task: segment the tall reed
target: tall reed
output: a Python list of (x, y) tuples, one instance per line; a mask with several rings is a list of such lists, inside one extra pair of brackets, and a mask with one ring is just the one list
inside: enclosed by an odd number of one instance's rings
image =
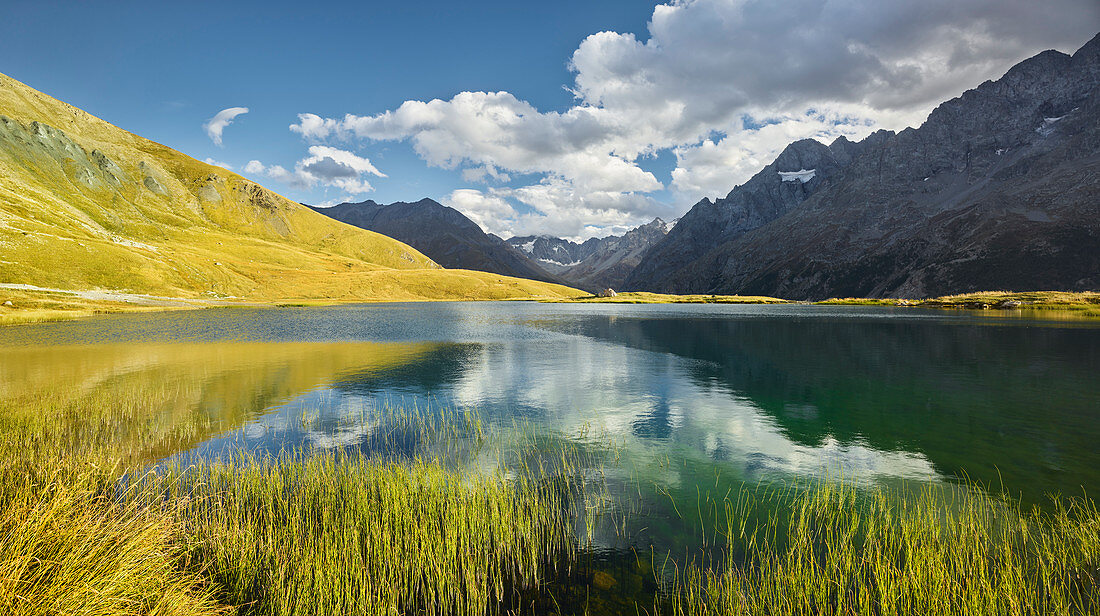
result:
[[(964, 614), (969, 615), (1100, 614), (1100, 515), (1088, 499), (1055, 500), (1053, 512), (1022, 511), (1018, 504), (974, 488), (949, 492), (944, 487), (924, 486), (914, 495), (877, 488), (865, 492), (842, 483), (823, 483), (807, 490), (746, 490), (726, 503), (726, 563), (716, 568), (689, 566), (678, 577), (666, 605), (675, 615), (898, 614)], [(773, 515), (751, 527), (745, 524), (761, 506), (789, 514)]]
[(0, 614), (15, 616), (75, 615), (90, 616), (200, 616), (222, 613), (204, 579), (189, 569), (178, 523), (162, 504), (150, 504), (146, 499), (118, 498), (103, 487), (111, 474), (91, 467), (71, 468), (58, 465), (37, 468), (5, 461), (0, 464)]
[[(588, 609), (588, 594), (625, 592), (607, 575), (576, 575), (597, 527), (615, 513), (626, 537), (628, 515), (642, 525), (684, 526), (682, 553), (707, 554), (696, 562), (658, 568), (664, 591), (659, 598), (638, 594), (639, 611), (655, 602), (656, 612), (682, 615), (892, 614), (1100, 614), (1100, 512), (1085, 498), (1057, 499), (1041, 513), (973, 487), (920, 486), (859, 488), (837, 481), (781, 489), (747, 486), (691, 505), (647, 478), (637, 485), (638, 500), (653, 487), (676, 515), (613, 501), (601, 480), (603, 463), (617, 464), (620, 452), (597, 438), (572, 440), (537, 427), (517, 423), (508, 435), (496, 434), (471, 413), (384, 410), (355, 424), (372, 427), (350, 452), (298, 451), (274, 457), (236, 453), (220, 461), (146, 465), (167, 450), (189, 446), (209, 435), (210, 423), (190, 411), (150, 418), (145, 402), (177, 399), (174, 384), (104, 397), (0, 399), (0, 615), (158, 616), (364, 614), (483, 615), (510, 611)], [(564, 593), (584, 598), (586, 603), (557, 603)], [(568, 566), (575, 575), (555, 575)]]
[(522, 589), (532, 589), (544, 580), (557, 555), (572, 550), (567, 495), (553, 483), (521, 478), (507, 480), (501, 475), (463, 477), (426, 461), (404, 464), (319, 452), (304, 458), (255, 459), (242, 457), (223, 462), (177, 470), (157, 480), (170, 487), (170, 499), (187, 504), (178, 510), (192, 561), (204, 563), (204, 573), (225, 603), (246, 607), (244, 612), (282, 616), (309, 614), (492, 614), (515, 603)]

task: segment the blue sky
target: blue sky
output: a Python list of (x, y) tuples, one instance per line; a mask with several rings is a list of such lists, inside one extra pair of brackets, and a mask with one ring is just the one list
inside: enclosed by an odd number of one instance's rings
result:
[[(1047, 47), (1072, 52), (1100, 29), (1100, 10), (1092, 0), (1019, 1), (997, 0), (904, 2), (845, 0), (690, 0), (662, 6), (631, 0), (530, 2), (308, 3), (9, 2), (0, 71), (120, 126), (198, 158), (216, 160), (292, 198), (312, 204), (345, 200), (412, 201), (428, 196), (461, 209), (488, 230), (504, 235), (542, 232), (576, 238), (622, 231), (658, 215), (672, 219), (702, 197), (723, 195), (772, 159), (786, 143), (799, 138), (861, 137), (877, 127), (896, 129), (919, 123), (936, 103), (999, 75), (1016, 62)], [(221, 111), (235, 106), (249, 109), (223, 128), (219, 147), (203, 125)]]

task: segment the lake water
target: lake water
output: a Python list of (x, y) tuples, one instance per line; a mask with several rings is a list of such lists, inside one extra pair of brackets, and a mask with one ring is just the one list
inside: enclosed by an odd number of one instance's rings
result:
[[(298, 308), (238, 308), (109, 316), (0, 329), (0, 394), (11, 400), (47, 396), (89, 399), (124, 391), (147, 410), (151, 433), (173, 435), (146, 447), (149, 458), (222, 455), (235, 449), (272, 451), (299, 446), (377, 448), (379, 426), (398, 408), (429, 414), (471, 409), (490, 425), (582, 444), (612, 443), (614, 453), (603, 456), (608, 474), (689, 495), (741, 482), (836, 478), (865, 483), (893, 483), (902, 480), (953, 482), (965, 477), (1039, 504), (1048, 493), (1097, 495), (1100, 483), (1100, 328), (1094, 323), (1038, 321), (990, 314), (865, 307), (726, 305), (578, 305), (498, 302), (399, 304)], [(636, 531), (626, 539), (604, 538), (607, 543), (658, 541), (659, 530)]]

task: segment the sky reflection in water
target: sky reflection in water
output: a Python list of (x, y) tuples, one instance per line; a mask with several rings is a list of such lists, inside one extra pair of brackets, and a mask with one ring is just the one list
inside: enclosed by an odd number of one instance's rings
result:
[(795, 306), (586, 306), (518, 303), (460, 303), (452, 304), (399, 304), (292, 309), (239, 309), (115, 316), (0, 330), (0, 388), (12, 394), (62, 384), (82, 393), (150, 380), (180, 384), (172, 405), (207, 416), (207, 432), (196, 436), (192, 454), (214, 456), (235, 447), (273, 451), (293, 445), (368, 446), (384, 408), (473, 409), (492, 425), (511, 426), (517, 418), (554, 434), (612, 440), (622, 449), (623, 463), (668, 485), (685, 488), (718, 471), (731, 481), (834, 475), (870, 482), (967, 476), (1037, 500), (1046, 492), (1077, 493), (1096, 485), (1100, 464), (1100, 388), (1094, 379), (1100, 367), (1100, 327), (994, 319), (971, 315), (867, 308)]

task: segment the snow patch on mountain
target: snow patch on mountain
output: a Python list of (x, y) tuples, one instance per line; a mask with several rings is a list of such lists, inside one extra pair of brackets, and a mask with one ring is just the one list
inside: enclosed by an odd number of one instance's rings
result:
[(782, 182), (789, 182), (798, 181), (804, 184), (808, 182), (816, 176), (816, 169), (807, 170), (802, 168), (798, 171), (784, 172), (778, 172)]
[(1054, 129), (1054, 124), (1066, 117), (1065, 115), (1057, 117), (1046, 117), (1041, 125), (1035, 130), (1041, 135), (1045, 137), (1050, 135)]
[(581, 261), (577, 261), (566, 263), (557, 261), (550, 259), (540, 258), (536, 260), (543, 263), (545, 263), (563, 267), (571, 267), (579, 264)]

